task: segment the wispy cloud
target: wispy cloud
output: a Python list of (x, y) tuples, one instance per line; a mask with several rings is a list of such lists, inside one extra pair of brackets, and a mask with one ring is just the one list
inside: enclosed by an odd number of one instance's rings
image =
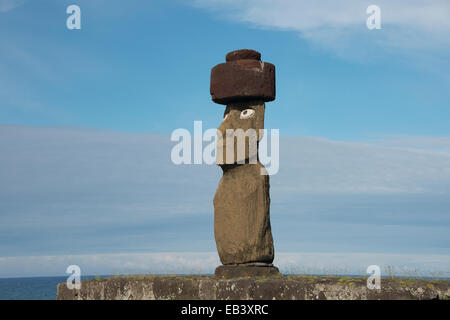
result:
[[(111, 191), (121, 192), (142, 187), (160, 190), (175, 191), (184, 188), (180, 185), (193, 183), (202, 190), (207, 190), (211, 184), (214, 193), (216, 180), (220, 175), (220, 171), (216, 166), (200, 165), (175, 166), (170, 159), (171, 148), (175, 143), (170, 141), (169, 136), (146, 134), (123, 133), (110, 131), (41, 127), (0, 126), (0, 144), (3, 155), (0, 160), (0, 165), (4, 169), (1, 173), (0, 191), (8, 192), (63, 191), (84, 190), (99, 191), (98, 187), (106, 183)], [(450, 151), (450, 140), (446, 137), (405, 137), (394, 140), (390, 138), (359, 142), (344, 142), (312, 137), (280, 137), (280, 172), (271, 179), (283, 185), (282, 189), (293, 189), (297, 192), (351, 194), (445, 193), (450, 191)], [(191, 180), (194, 176), (202, 177), (201, 181)], [(419, 147), (426, 141), (427, 149)]]
[(400, 135), (385, 135), (382, 137), (380, 137), (369, 142), (372, 144), (403, 149), (416, 150), (426, 150), (434, 152), (441, 152), (445, 153), (450, 154), (450, 137), (432, 137), (422, 136)]
[(27, 1), (25, 0), (0, 0), (0, 13), (7, 12), (16, 8), (22, 5)]
[(416, 0), (412, 1), (400, 0), (396, 1), (382, 0), (377, 1), (355, 0), (337, 2), (332, 0), (323, 0), (314, 2), (302, 0), (252, 0), (248, 1), (228, 0), (195, 0), (193, 4), (200, 6), (230, 14), (231, 12), (233, 17), (260, 25), (292, 30), (305, 31), (326, 27), (335, 28), (361, 25), (365, 28), (365, 22), (368, 16), (365, 11), (369, 5), (376, 4), (381, 8), (383, 21), (388, 25), (396, 25), (411, 28), (421, 28), (433, 32), (439, 32), (443, 33), (450, 28), (446, 9), (450, 9), (450, 4), (444, 0), (431, 1), (427, 0)]
[[(314, 44), (330, 49), (342, 57), (363, 60), (371, 59), (380, 55), (393, 54), (414, 58), (416, 63), (420, 60), (427, 60), (423, 63), (434, 66), (438, 60), (440, 66), (446, 59), (437, 51), (444, 50), (448, 53), (450, 49), (450, 21), (447, 14), (450, 10), (450, 3), (445, 0), (432, 1), (424, 0), (400, 0), (396, 1), (380, 0), (375, 2), (363, 0), (338, 1), (326, 0), (319, 1), (293, 0), (251, 0), (247, 1), (229, 0), (194, 0), (193, 5), (209, 10), (216, 16), (251, 25), (260, 28), (295, 31), (303, 38)], [(377, 4), (381, 9), (382, 30), (367, 30), (366, 21), (369, 16), (366, 12), (367, 6)]]
[[(281, 139), (280, 171), (278, 175), (274, 176), (273, 180), (280, 183), (280, 187), (285, 193), (294, 188), (296, 192), (342, 194), (348, 193), (357, 194), (443, 193), (447, 193), (450, 189), (450, 153), (431, 150), (424, 150), (404, 147), (397, 144), (396, 147), (373, 145), (366, 143), (342, 142), (316, 138), (304, 137), (286, 138)], [(436, 138), (436, 142), (444, 143), (445, 139)], [(428, 139), (433, 142), (433, 137)]]

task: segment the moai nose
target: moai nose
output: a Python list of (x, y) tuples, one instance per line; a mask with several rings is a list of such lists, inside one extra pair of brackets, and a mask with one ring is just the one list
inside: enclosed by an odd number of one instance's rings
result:
[(261, 55), (258, 51), (246, 49), (229, 52), (226, 57), (226, 63), (222, 63), (215, 66), (211, 71), (210, 93), (214, 102), (220, 104), (229, 104), (234, 102), (253, 101), (251, 100), (267, 102), (275, 100), (275, 66), (270, 63), (260, 61)]

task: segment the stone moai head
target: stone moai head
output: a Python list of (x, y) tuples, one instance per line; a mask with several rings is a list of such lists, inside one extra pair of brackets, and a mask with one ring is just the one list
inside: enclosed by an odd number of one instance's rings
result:
[(275, 100), (275, 69), (274, 65), (260, 60), (261, 56), (259, 52), (253, 50), (243, 49), (228, 53), (226, 57), (226, 63), (222, 63), (214, 67), (211, 72), (211, 84), (210, 91), (213, 101), (219, 104), (227, 105), (222, 123), (218, 129), (218, 134), (216, 162), (221, 166), (230, 164), (257, 163), (257, 149), (258, 143), (262, 137), (262, 129), (264, 129), (264, 120), (265, 102)]

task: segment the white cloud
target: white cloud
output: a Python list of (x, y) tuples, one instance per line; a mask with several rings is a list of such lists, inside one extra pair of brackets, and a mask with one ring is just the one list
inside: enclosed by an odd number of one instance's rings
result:
[[(8, 192), (33, 193), (37, 191), (56, 192), (108, 191), (133, 193), (139, 190), (180, 191), (189, 196), (193, 195), (185, 187), (190, 186), (199, 192), (214, 193), (217, 181), (220, 177), (220, 170), (214, 165), (173, 165), (170, 159), (171, 148), (177, 143), (169, 141), (169, 135), (165, 136), (63, 128), (51, 128), (8, 126), (0, 126), (0, 145), (3, 155), (0, 159), (0, 164), (3, 169), (0, 173), (0, 191)], [(280, 169), (278, 174), (272, 177), (275, 192), (283, 193), (291, 189), (296, 193), (378, 194), (383, 193), (431, 193), (440, 194), (450, 192), (450, 151), (450, 139), (442, 137), (405, 137), (401, 140), (384, 139), (367, 143), (343, 142), (311, 137), (280, 137)], [(429, 148), (425, 149), (413, 147), (422, 143), (425, 139)], [(178, 210), (173, 203), (174, 213)], [(183, 207), (182, 213), (189, 208)]]
[(79, 265), (83, 275), (126, 274), (151, 273), (160, 274), (194, 273), (201, 274), (213, 272), (213, 267), (219, 263), (217, 254), (210, 252), (155, 252), (157, 253), (97, 254), (75, 255), (68, 255), (5, 257), (0, 257), (0, 277), (34, 275), (64, 275), (66, 268), (70, 265)]
[[(52, 276), (59, 275), (64, 276), (67, 267), (74, 264), (80, 266), (82, 275), (141, 274), (213, 274), (215, 269), (220, 263), (217, 253), (213, 252), (156, 252), (154, 253), (111, 254), (40, 256), (0, 257), (0, 277), (41, 276)], [(396, 275), (419, 276), (431, 276), (448, 277), (450, 273), (450, 255), (426, 254), (422, 255), (402, 254), (381, 254), (336, 252), (330, 253), (314, 253), (282, 252), (276, 254), (275, 265), (279, 267), (281, 272), (299, 274), (354, 274), (365, 275), (367, 266), (374, 264), (379, 265), (382, 271), (382, 275), (387, 275), (388, 268)]]
[[(214, 247), (212, 200), (222, 171), (214, 165), (173, 165), (170, 160), (170, 150), (175, 143), (169, 140), (170, 136), (79, 129), (8, 126), (0, 126), (0, 251), (2, 256), (30, 256), (108, 253), (126, 252), (131, 253), (165, 251), (213, 251)], [(409, 138), (408, 143), (376, 141), (390, 146), (334, 141), (309, 137), (281, 137), (280, 156), (280, 172), (270, 178), (272, 225), (277, 251), (366, 252), (426, 254), (448, 254), (449, 225), (450, 161), (450, 142), (449, 138)], [(101, 256), (97, 260), (86, 260), (88, 273), (122, 272), (135, 269), (147, 272), (165, 272), (181, 270), (213, 270), (217, 257), (186, 261), (173, 255), (160, 256), (154, 264), (133, 255), (134, 259), (111, 261), (119, 256)], [(18, 274), (38, 274), (47, 267), (39, 266), (34, 273), (34, 264), (27, 260), (4, 259), (0, 267), (3, 272), (21, 270)], [(54, 263), (57, 269), (48, 268), (48, 274), (53, 274), (74, 261), (70, 257)], [(94, 268), (93, 261), (103, 266), (110, 263), (111, 268)], [(37, 257), (37, 265), (46, 260)], [(280, 260), (281, 267), (290, 261)], [(426, 144), (426, 149), (414, 147)]]
[(445, 153), (450, 154), (450, 137), (433, 137), (421, 136), (399, 135), (386, 135), (384, 136), (373, 140), (368, 142), (372, 144), (396, 148), (414, 150), (427, 150), (435, 152), (441, 152)]
[[(222, 12), (240, 21), (249, 22), (262, 27), (268, 27), (306, 32), (323, 28), (331, 29), (353, 27), (365, 29), (368, 16), (365, 11), (369, 5), (374, 4), (374, 1), (358, 0), (341, 1), (325, 0), (317, 1), (295, 0), (251, 0), (247, 1), (231, 0), (195, 0), (194, 5), (211, 9), (218, 14)], [(414, 29), (420, 29), (428, 32), (444, 34), (450, 29), (450, 22), (448, 18), (448, 13), (450, 9), (450, 3), (445, 0), (430, 1), (426, 0), (399, 0), (395, 1), (385, 0), (380, 0), (375, 3), (381, 8), (382, 22), (386, 27), (391, 26)]]
[[(309, 137), (282, 137), (280, 148), (280, 172), (271, 179), (279, 195), (297, 193), (364, 194), (434, 193), (439, 194), (448, 193), (450, 189), (450, 153), (440, 151), (415, 149), (397, 145), (396, 147), (373, 145), (366, 143), (341, 142)], [(441, 144), (450, 141), (440, 138), (436, 138)], [(434, 137), (427, 140), (433, 141)]]
[[(231, 0), (194, 0), (193, 5), (210, 10), (217, 16), (226, 18), (234, 21), (248, 23), (256, 27), (283, 30), (297, 31), (305, 39), (319, 45), (333, 50), (342, 57), (357, 59), (363, 59), (372, 58), (380, 54), (380, 50), (384, 53), (396, 53), (401, 52), (415, 58), (416, 62), (432, 52), (437, 56), (425, 60), (444, 61), (437, 51), (444, 48), (447, 52), (450, 48), (450, 20), (447, 15), (450, 10), (450, 2), (446, 0), (431, 1), (427, 0), (399, 0), (395, 1), (385, 0), (374, 1), (358, 0), (341, 1), (325, 0), (318, 1), (296, 0), (251, 0), (247, 1)], [(367, 30), (366, 21), (369, 15), (365, 11), (370, 4), (377, 4), (381, 9), (382, 30)]]

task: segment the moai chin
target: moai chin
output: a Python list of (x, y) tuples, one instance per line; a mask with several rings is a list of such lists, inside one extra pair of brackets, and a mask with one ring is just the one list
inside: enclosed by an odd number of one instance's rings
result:
[(224, 171), (214, 198), (214, 232), (217, 249), (222, 265), (217, 268), (215, 274), (219, 277), (265, 276), (279, 274), (278, 269), (272, 265), (274, 257), (274, 249), (270, 221), (269, 177), (264, 167), (258, 160), (258, 143), (262, 137), (264, 122), (265, 102), (275, 100), (275, 66), (260, 60), (262, 54), (253, 50), (244, 49), (227, 53), (226, 63), (217, 64), (211, 71), (211, 82), (210, 91), (213, 101), (226, 106), (223, 121), (218, 129), (216, 162)]

